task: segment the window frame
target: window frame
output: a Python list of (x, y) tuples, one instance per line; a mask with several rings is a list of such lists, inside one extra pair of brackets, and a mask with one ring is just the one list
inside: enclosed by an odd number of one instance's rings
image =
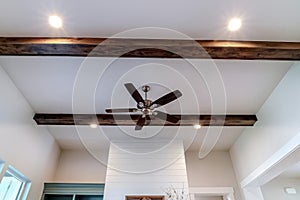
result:
[(104, 190), (105, 184), (101, 183), (55, 183), (51, 182), (53, 183), (44, 183), (44, 188), (42, 196), (42, 200), (44, 200), (46, 196), (50, 195), (73, 195), (73, 200), (75, 200), (77, 196), (78, 197), (83, 196), (91, 196), (95, 195), (103, 199), (104, 197)]
[[(21, 173), (13, 167), (9, 165), (6, 170), (0, 171), (1, 173), (0, 181), (2, 182), (2, 180), (6, 173), (12, 176), (17, 179), (21, 182), (22, 182), (18, 192), (16, 200), (26, 200), (27, 196), (29, 192), (29, 190), (31, 186), (31, 181)], [(4, 161), (2, 161), (2, 163), (0, 162), (0, 170), (4, 168)], [(1, 165), (2, 164), (2, 167)]]

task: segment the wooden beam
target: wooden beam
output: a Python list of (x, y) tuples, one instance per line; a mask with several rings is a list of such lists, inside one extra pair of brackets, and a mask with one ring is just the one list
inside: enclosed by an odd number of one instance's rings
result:
[(79, 38), (26, 38), (0, 37), (0, 55), (21, 56), (77, 56), (84, 57), (88, 56), (95, 57), (127, 57), (150, 58), (191, 58), (206, 59), (210, 58), (217, 59), (261, 60), (300, 60), (300, 42), (281, 42), (259, 41), (218, 41), (190, 40), (156, 39), (135, 39)]
[[(137, 120), (140, 115), (128, 115), (120, 114), (116, 115), (108, 114), (70, 114), (52, 114), (38, 113), (34, 115), (34, 119), (38, 125), (89, 125), (95, 123), (102, 126), (135, 126)], [(203, 126), (253, 126), (257, 120), (256, 115), (173, 115), (180, 119), (178, 123), (174, 124), (161, 120), (157, 118), (151, 118), (151, 122), (148, 126), (192, 126), (196, 124), (200, 124)]]

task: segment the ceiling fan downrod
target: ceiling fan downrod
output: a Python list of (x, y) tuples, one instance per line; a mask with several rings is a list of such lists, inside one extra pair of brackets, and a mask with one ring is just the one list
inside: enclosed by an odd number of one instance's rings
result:
[(145, 84), (142, 88), (143, 92), (145, 93), (144, 106), (141, 110), (143, 114), (143, 118), (144, 117), (147, 115), (152, 115), (152, 109), (150, 107), (152, 103), (153, 102), (146, 97), (148, 97), (147, 94), (150, 90), (150, 86), (146, 85)]

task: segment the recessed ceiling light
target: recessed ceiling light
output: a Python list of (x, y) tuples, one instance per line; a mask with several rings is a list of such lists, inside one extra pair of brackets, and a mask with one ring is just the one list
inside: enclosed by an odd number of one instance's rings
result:
[(51, 16), (49, 16), (48, 21), (51, 26), (55, 28), (61, 28), (62, 26), (62, 20), (59, 16), (53, 15)]
[(242, 24), (242, 23), (241, 19), (237, 18), (233, 18), (229, 21), (228, 25), (228, 29), (231, 31), (235, 31), (239, 30)]
[(199, 124), (195, 124), (193, 127), (196, 129), (200, 129), (201, 127), (201, 125)]
[(93, 128), (97, 128), (98, 126), (98, 124), (90, 124), (90, 127)]

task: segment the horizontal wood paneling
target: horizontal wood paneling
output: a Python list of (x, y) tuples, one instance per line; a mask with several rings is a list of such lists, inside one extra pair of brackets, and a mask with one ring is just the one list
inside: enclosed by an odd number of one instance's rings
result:
[[(140, 143), (126, 141), (128, 142), (114, 142), (114, 145), (110, 145), (110, 149), (106, 179), (105, 195), (104, 196), (106, 200), (115, 200), (124, 199), (126, 195), (164, 195), (164, 190), (172, 186), (177, 187), (182, 189), (183, 187), (188, 188), (186, 168), (183, 145), (181, 141), (174, 141), (164, 148), (149, 152), (150, 153), (133, 154), (126, 150), (126, 148), (133, 148), (136, 150), (151, 147), (152, 143), (154, 147), (160, 147), (166, 144), (166, 142), (161, 141), (149, 143), (141, 140)], [(122, 146), (123, 150), (117, 147)]]
[[(175, 176), (179, 175), (180, 176), (185, 173), (185, 169), (179, 168), (181, 169), (171, 169), (169, 166), (167, 171), (161, 171), (163, 170), (155, 172), (156, 175), (171, 175)], [(127, 176), (128, 175), (121, 172), (115, 171), (112, 173), (111, 174), (109, 170), (106, 174), (106, 175), (115, 176), (119, 176), (119, 177), (123, 176)], [(151, 173), (144, 173), (143, 176), (153, 176), (153, 174)]]

